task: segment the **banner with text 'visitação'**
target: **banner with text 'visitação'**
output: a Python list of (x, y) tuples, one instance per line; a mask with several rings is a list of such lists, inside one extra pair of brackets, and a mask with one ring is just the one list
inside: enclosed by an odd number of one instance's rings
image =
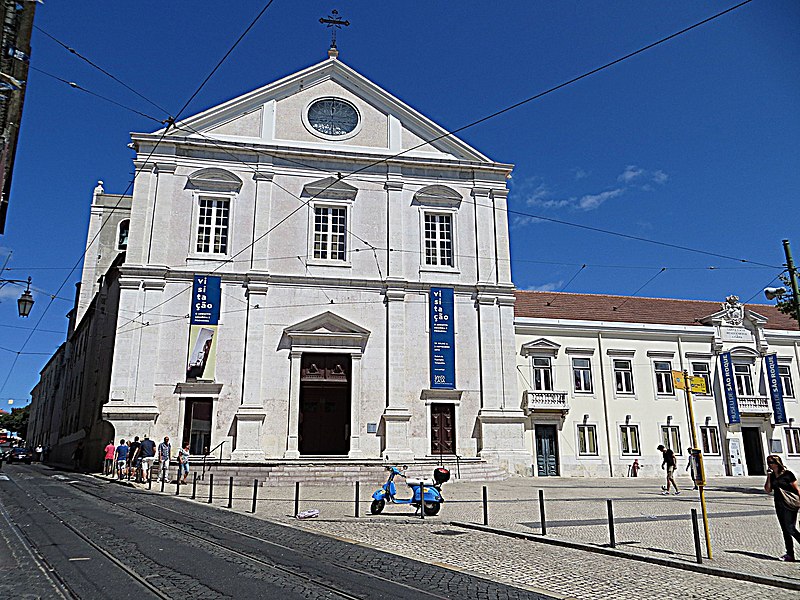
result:
[(220, 311), (221, 289), (221, 278), (217, 276), (195, 275), (193, 284), (190, 320), (189, 355), (186, 376), (187, 381), (206, 380), (213, 381), (215, 376), (217, 334)]
[(454, 336), (454, 290), (450, 288), (431, 288), (430, 295), (430, 369), (431, 389), (455, 389), (455, 359)]

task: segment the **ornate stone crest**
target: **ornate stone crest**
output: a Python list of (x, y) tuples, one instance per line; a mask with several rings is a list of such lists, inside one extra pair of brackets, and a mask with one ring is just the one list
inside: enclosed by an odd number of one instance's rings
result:
[(722, 319), (728, 324), (734, 326), (742, 326), (744, 318), (744, 305), (739, 301), (739, 297), (735, 295), (731, 295), (726, 298), (725, 302), (721, 304), (723, 312)]

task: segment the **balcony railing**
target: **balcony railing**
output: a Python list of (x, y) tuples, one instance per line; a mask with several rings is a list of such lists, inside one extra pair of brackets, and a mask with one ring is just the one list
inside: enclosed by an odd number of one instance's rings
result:
[(743, 414), (754, 414), (764, 416), (771, 414), (771, 408), (769, 400), (766, 396), (738, 396), (737, 401), (738, 399), (739, 412)]
[(528, 414), (536, 412), (561, 412), (563, 416), (569, 411), (568, 392), (554, 391), (537, 391), (527, 390), (525, 393), (525, 409)]

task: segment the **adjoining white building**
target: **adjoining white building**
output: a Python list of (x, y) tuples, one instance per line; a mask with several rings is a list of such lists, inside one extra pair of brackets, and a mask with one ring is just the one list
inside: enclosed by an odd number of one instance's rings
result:
[[(765, 455), (779, 453), (793, 469), (800, 469), (800, 413), (797, 388), (800, 359), (800, 333), (794, 320), (768, 305), (742, 305), (734, 295), (722, 303), (680, 300), (566, 293), (517, 291), (515, 312), (518, 383), (526, 416), (526, 446), (532, 455), (534, 475), (627, 476), (634, 460), (638, 460), (642, 476), (661, 474), (662, 457), (656, 448), (660, 443), (672, 449), (685, 467), (688, 461), (687, 449), (692, 445), (685, 391), (674, 389), (670, 371), (683, 371), (706, 380), (708, 394), (692, 394), (699, 446), (704, 453), (706, 476), (765, 474)], [(786, 423), (777, 425), (775, 400), (772, 396), (766, 365), (774, 354)], [(721, 364), (729, 356), (731, 361), (729, 379), (734, 394), (726, 394)]]

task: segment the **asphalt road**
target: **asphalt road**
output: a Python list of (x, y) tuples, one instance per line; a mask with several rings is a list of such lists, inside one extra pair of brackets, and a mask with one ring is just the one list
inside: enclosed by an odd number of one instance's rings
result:
[[(550, 597), (437, 566), (220, 509), (141, 491), (87, 476), (62, 473), (43, 466), (12, 466), (0, 471), (0, 598), (111, 598), (115, 600), (161, 598), (226, 598), (335, 599), (344, 598), (416, 600), (451, 598), (475, 598), (497, 600), (544, 600)], [(436, 540), (420, 537), (420, 544), (436, 544)]]

